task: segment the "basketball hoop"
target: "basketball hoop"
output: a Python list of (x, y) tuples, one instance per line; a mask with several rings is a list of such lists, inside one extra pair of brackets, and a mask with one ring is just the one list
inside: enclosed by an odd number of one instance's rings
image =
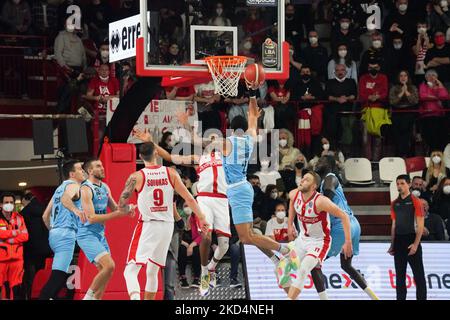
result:
[(215, 93), (227, 97), (231, 96), (232, 97), (237, 96), (238, 92), (238, 86), (240, 77), (243, 71), (247, 61), (247, 57), (241, 56), (213, 56), (205, 58), (205, 60), (214, 82), (215, 88)]

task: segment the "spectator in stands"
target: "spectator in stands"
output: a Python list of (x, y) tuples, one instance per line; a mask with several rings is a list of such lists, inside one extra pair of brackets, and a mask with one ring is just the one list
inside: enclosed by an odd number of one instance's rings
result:
[(34, 278), (37, 272), (45, 267), (45, 260), (52, 255), (52, 251), (49, 245), (48, 237), (49, 233), (43, 221), (42, 216), (45, 208), (32, 193), (26, 193), (22, 199), (23, 210), (20, 213), (23, 218), (29, 234), (29, 240), (24, 245), (24, 277), (23, 281), (25, 285), (24, 288), (24, 298), (27, 300), (31, 300), (31, 291)]
[(11, 193), (3, 193), (0, 198), (2, 205), (0, 216), (0, 291), (6, 281), (8, 282), (10, 290), (9, 295), (11, 300), (17, 299), (20, 295), (20, 285), (22, 284), (24, 265), (23, 248), (23, 244), (28, 241), (28, 232), (23, 218), (19, 213), (15, 211), (15, 196)]
[(447, 127), (444, 109), (442, 101), (448, 99), (449, 95), (447, 90), (439, 79), (438, 74), (434, 69), (431, 69), (426, 72), (425, 77), (426, 82), (419, 84), (419, 97), (422, 101), (420, 105), (420, 112), (419, 117), (421, 130), (421, 134), (428, 146), (431, 150), (443, 150), (447, 142)]
[[(396, 155), (404, 158), (409, 156), (411, 151), (411, 142), (416, 113), (412, 112), (403, 112), (417, 106), (419, 98), (417, 87), (413, 85), (410, 77), (408, 71), (404, 70), (399, 73), (395, 83), (390, 90), (389, 97), (389, 101), (394, 112), (392, 114), (392, 120), (395, 144), (396, 146)], [(402, 113), (394, 111), (402, 111)]]
[(342, 23), (342, 17), (356, 17), (357, 12), (351, 0), (338, 0), (337, 1), (333, 1), (333, 3), (331, 7), (332, 20), (332, 24), (331, 25), (333, 29), (338, 29), (343, 27), (340, 24)]
[(285, 203), (281, 202), (276, 205), (275, 209), (274, 214), (267, 224), (265, 232), (265, 235), (269, 237), (278, 242), (288, 242), (288, 234), (287, 232), (288, 226), (287, 209)]
[(428, 168), (423, 170), (422, 177), (426, 182), (426, 188), (434, 194), (438, 188), (440, 181), (446, 177), (450, 177), (450, 169), (446, 168), (444, 161), (443, 154), (440, 150), (436, 150), (431, 153), (430, 158), (430, 162)]
[[(67, 22), (67, 18), (72, 17), (73, 19), (73, 15), (79, 13), (80, 16), (78, 18), (80, 22), (80, 27), (84, 25), (85, 21), (85, 15), (86, 11), (80, 0), (64, 0), (59, 4), (58, 9), (58, 24), (57, 26), (58, 30), (63, 28), (65, 27)], [(75, 8), (78, 7), (79, 11), (78, 12)], [(71, 9), (68, 8), (71, 7)]]
[(198, 288), (200, 284), (199, 279), (201, 270), (200, 263), (199, 246), (202, 238), (196, 227), (195, 217), (192, 214), (192, 208), (191, 210), (186, 203), (183, 206), (183, 210), (185, 222), (185, 227), (181, 237), (181, 243), (179, 247), (178, 258), (178, 267), (180, 284), (181, 288), (189, 288), (186, 276), (186, 268), (189, 257), (191, 257), (193, 280), (190, 286), (196, 288)]
[(406, 274), (407, 264), (409, 264), (414, 274), (414, 279), (416, 283), (416, 296), (417, 300), (427, 300), (427, 288), (425, 279), (422, 255), (422, 248), (420, 244), (423, 232), (424, 224), (424, 215), (422, 203), (416, 198), (410, 194), (410, 177), (407, 175), (399, 175), (396, 180), (397, 188), (399, 192), (399, 197), (391, 203), (391, 217), (392, 221), (391, 236), (391, 245), (388, 251), (389, 254), (394, 256), (395, 269), (396, 275), (396, 286), (397, 300), (406, 300), (407, 293), (406, 278)]
[(424, 199), (429, 203), (431, 203), (432, 198), (432, 194), (426, 187), (426, 183), (424, 179), (420, 176), (416, 176), (412, 178), (411, 190), (411, 194), (417, 197), (418, 198)]
[(411, 53), (411, 48), (407, 44), (404, 36), (397, 33), (393, 33), (392, 35), (390, 44), (387, 49), (387, 54), (389, 58), (387, 65), (386, 73), (390, 82), (396, 82), (398, 75), (401, 70), (406, 70), (411, 73), (414, 69), (413, 55)]
[(108, 38), (108, 33), (109, 23), (115, 20), (112, 8), (107, 1), (101, 0), (92, 0), (90, 4), (86, 6), (86, 21), (88, 24), (90, 37), (98, 44)]
[(247, 19), (243, 23), (243, 29), (246, 35), (251, 35), (253, 45), (257, 48), (261, 48), (261, 46), (265, 39), (265, 33), (260, 31), (266, 27), (266, 24), (263, 19), (260, 18), (260, 13), (258, 7), (253, 7), (248, 7), (248, 15)]
[[(262, 220), (266, 221), (266, 222), (270, 220), (272, 216), (275, 211), (275, 207), (281, 202), (283, 202), (283, 200), (279, 191), (276, 185), (272, 184), (268, 184), (266, 188), (264, 194), (265, 195), (264, 200), (264, 204), (263, 211), (261, 215)], [(261, 231), (263, 231), (263, 235), (265, 233), (265, 229)]]
[(450, 169), (450, 141), (446, 146), (444, 150), (444, 162), (447, 168)]
[(296, 11), (294, 4), (287, 4), (285, 11), (285, 37), (291, 40), (296, 50), (300, 50), (300, 44), (304, 34), (303, 27), (300, 19), (300, 15)]
[[(362, 51), (359, 53), (360, 59), (364, 53), (370, 48), (372, 47), (372, 36), (378, 32), (376, 28), (375, 24), (369, 24), (366, 29), (365, 25), (363, 29), (364, 30), (366, 31), (360, 35), (359, 39), (362, 46)], [(366, 24), (366, 20), (364, 20), (364, 25)]]
[(275, 117), (275, 129), (285, 128), (289, 128), (292, 122), (296, 115), (296, 111), (294, 106), (289, 103), (291, 94), (289, 89), (285, 87), (285, 81), (280, 80), (273, 83), (273, 85), (269, 86), (268, 93), (270, 97), (271, 103), (274, 109)]
[(34, 34), (42, 36), (49, 36), (51, 42), (56, 36), (56, 31), (60, 29), (57, 27), (58, 19), (58, 8), (53, 4), (48, 2), (48, 0), (42, 0), (33, 2), (31, 9), (32, 25), (31, 26)]
[(417, 39), (415, 44), (412, 48), (413, 52), (415, 56), (415, 64), (414, 68), (415, 82), (417, 84), (421, 83), (424, 79), (425, 71), (425, 59), (427, 55), (428, 50), (433, 47), (431, 43), (427, 32), (428, 28), (428, 24), (424, 21), (419, 21), (417, 24)]
[(446, 177), (448, 178), (443, 178), (439, 184), (439, 186), (434, 195), (433, 198), (431, 209), (432, 212), (437, 214), (444, 220), (446, 227), (448, 235), (450, 235), (450, 177)]
[[(207, 25), (218, 26), (231, 26), (231, 23), (230, 19), (225, 16), (224, 8), (223, 3), (217, 1), (216, 5), (215, 10), (212, 16), (208, 21)], [(221, 35), (220, 33), (219, 36)]]
[(27, 1), (23, 0), (6, 0), (3, 5), (2, 10), (1, 17), (2, 23), (6, 26), (6, 30), (3, 32), (12, 34), (23, 35), (29, 34), (30, 28), (32, 21), (31, 14), (31, 10), (29, 5)]
[(283, 170), (286, 166), (290, 166), (294, 169), (295, 161), (300, 154), (301, 154), (299, 150), (293, 146), (294, 142), (294, 138), (292, 134), (289, 130), (285, 129), (280, 129), (279, 134), (279, 153), (280, 153), (279, 157), (280, 161), (279, 166), (279, 170)]
[(372, 43), (370, 48), (364, 52), (361, 58), (361, 62), (359, 72), (360, 75), (366, 74), (369, 70), (369, 63), (372, 61), (378, 61), (379, 66), (380, 68), (379, 72), (385, 72), (389, 59), (387, 49), (383, 45), (383, 38), (382, 34), (378, 32), (374, 32), (371, 36)]
[(336, 66), (339, 64), (346, 66), (346, 71), (345, 78), (349, 78), (354, 80), (357, 83), (358, 80), (356, 63), (352, 59), (351, 53), (350, 53), (346, 44), (339, 44), (334, 51), (333, 49), (332, 59), (328, 63), (328, 79), (335, 79), (336, 75), (335, 76)]
[(100, 43), (99, 49), (98, 53), (94, 62), (94, 66), (98, 74), (101, 64), (105, 64), (109, 65), (110, 69), (110, 75), (117, 77), (118, 73), (119, 70), (116, 70), (116, 63), (110, 63), (109, 60), (109, 42), (106, 40)]
[(392, 11), (386, 18), (382, 27), (383, 32), (387, 37), (387, 42), (392, 38), (393, 34), (398, 33), (402, 35), (404, 39), (405, 43), (408, 47), (411, 42), (416, 26), (417, 21), (417, 17), (416, 12), (408, 9), (408, 0), (396, 0), (396, 10)]
[(280, 189), (284, 190), (284, 188), (280, 173), (276, 170), (276, 168), (275, 164), (271, 164), (271, 159), (269, 158), (263, 158), (260, 162), (261, 166), (261, 170), (255, 173), (255, 175), (259, 177), (259, 179), (262, 191), (265, 192), (267, 185), (272, 184), (276, 185), (280, 187)]
[(259, 177), (256, 175), (248, 175), (248, 180), (252, 186), (254, 193), (254, 199), (252, 207), (253, 215), (254, 218), (260, 217), (261, 214), (263, 210), (264, 200), (264, 194), (261, 189), (261, 183)]
[[(326, 94), (330, 103), (325, 105), (324, 112), (324, 128), (325, 134), (329, 137), (333, 144), (337, 144), (339, 141), (343, 144), (349, 146), (352, 142), (352, 130), (355, 119), (354, 115), (345, 115), (338, 113), (342, 111), (353, 111), (354, 100), (356, 99), (357, 93), (357, 85), (355, 79), (347, 77), (349, 71), (346, 65), (342, 64), (336, 64), (334, 69), (333, 76), (326, 84)], [(338, 132), (342, 132), (342, 137), (339, 136)]]
[(317, 163), (322, 156), (332, 156), (336, 159), (337, 168), (341, 170), (344, 168), (345, 158), (342, 152), (338, 149), (336, 145), (334, 145), (330, 144), (330, 140), (326, 137), (322, 137), (321, 140), (321, 148), (320, 148), (315, 152), (315, 156), (309, 162), (309, 167), (313, 169), (315, 169)]
[(446, 43), (446, 38), (444, 32), (438, 30), (434, 35), (434, 44), (435, 46), (428, 50), (424, 61), (428, 70), (435, 69), (440, 76), (441, 81), (445, 84), (446, 87), (450, 87), (450, 84), (448, 84), (450, 81), (450, 45)]
[(169, 45), (169, 47), (168, 52), (164, 55), (163, 60), (164, 60), (164, 64), (171, 65), (182, 65), (183, 63), (183, 58), (178, 45), (178, 44), (174, 42)]
[(221, 128), (221, 120), (219, 112), (217, 108), (217, 104), (220, 100), (220, 96), (214, 93), (214, 81), (209, 82), (200, 84), (194, 86), (196, 94), (193, 100), (197, 102), (198, 119), (202, 124), (202, 128), (203, 132), (211, 128)]
[(309, 65), (314, 73), (320, 81), (324, 81), (327, 76), (327, 68), (326, 68), (328, 61), (328, 52), (326, 48), (319, 43), (319, 37), (317, 31), (313, 30), (308, 33), (308, 44), (300, 53), (301, 58), (305, 64)]
[(305, 64), (301, 67), (300, 77), (301, 75), (301, 80), (298, 87), (293, 90), (293, 100), (302, 100), (302, 103), (300, 105), (301, 108), (310, 108), (318, 103), (309, 101), (316, 100), (323, 100), (325, 97), (325, 93), (320, 82), (312, 75), (312, 71), (310, 67)]
[(138, 1), (130, 0), (123, 0), (120, 9), (117, 16), (117, 20), (119, 20), (133, 16), (139, 14), (139, 6), (137, 2)]
[(434, 1), (429, 1), (427, 4), (427, 10), (426, 8), (427, 15), (427, 19), (430, 23), (430, 29), (433, 34), (438, 31), (446, 31), (450, 26), (450, 19), (449, 4), (448, 0), (438, 0)]
[(124, 96), (127, 92), (133, 85), (136, 81), (136, 79), (129, 62), (123, 62), (121, 65), (122, 71), (121, 69), (120, 94), (120, 98)]
[(172, 238), (167, 255), (165, 267), (163, 270), (164, 274), (164, 300), (175, 300), (175, 283), (177, 276), (176, 277), (177, 270), (178, 254), (180, 243), (180, 233), (184, 230), (185, 222), (174, 207), (174, 215), (175, 225)]
[(118, 81), (115, 77), (110, 75), (110, 70), (108, 64), (102, 64), (99, 69), (99, 75), (90, 81), (89, 88), (86, 95), (86, 99), (94, 103), (94, 114), (98, 116), (100, 133), (100, 138), (106, 125), (106, 115), (107, 105), (108, 101), (114, 98), (119, 98), (120, 92), (120, 86)]
[(180, 43), (182, 36), (182, 27), (183, 29), (182, 20), (180, 14), (177, 14), (176, 9), (170, 7), (171, 2), (165, 2), (160, 10), (160, 21), (159, 25), (160, 31), (160, 38), (170, 41), (168, 42), (174, 41)]
[(174, 100), (189, 101), (193, 101), (196, 92), (193, 86), (183, 87), (179, 87), (173, 86), (175, 87), (166, 87), (166, 95), (167, 99)]
[(430, 212), (429, 204), (427, 200), (421, 198), (421, 202), (423, 206), (424, 216), (425, 217), (423, 234), (422, 241), (441, 241), (445, 240), (444, 222), (441, 217), (437, 214)]
[(349, 55), (354, 61), (359, 61), (362, 49), (362, 45), (357, 32), (354, 28), (351, 17), (355, 16), (346, 15), (339, 17), (339, 24), (337, 29), (331, 32), (331, 46), (332, 52), (336, 52), (338, 49), (338, 45), (345, 44), (349, 53)]
[(368, 66), (369, 73), (361, 76), (359, 83), (359, 94), (362, 106), (362, 119), (364, 123), (363, 138), (363, 142), (365, 149), (365, 157), (373, 161), (379, 161), (381, 154), (381, 137), (383, 134), (384, 130), (383, 126), (392, 124), (390, 119), (389, 119), (386, 102), (385, 102), (388, 96), (388, 80), (386, 75), (380, 72), (381, 67), (379, 62), (376, 60), (370, 60)]

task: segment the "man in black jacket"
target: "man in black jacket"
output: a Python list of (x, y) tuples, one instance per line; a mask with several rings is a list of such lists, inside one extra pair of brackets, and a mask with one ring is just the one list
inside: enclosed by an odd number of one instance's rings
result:
[(29, 241), (24, 244), (24, 293), (25, 299), (31, 299), (31, 293), (33, 281), (36, 274), (39, 270), (44, 268), (46, 258), (51, 256), (52, 252), (49, 246), (48, 239), (48, 230), (45, 226), (42, 217), (45, 207), (36, 199), (32, 193), (26, 193), (22, 199), (23, 208), (21, 214), (24, 218), (29, 234)]

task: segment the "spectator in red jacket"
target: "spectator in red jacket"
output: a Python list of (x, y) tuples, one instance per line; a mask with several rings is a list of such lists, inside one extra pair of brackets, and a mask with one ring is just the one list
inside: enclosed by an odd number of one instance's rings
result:
[[(370, 60), (368, 67), (369, 73), (362, 75), (359, 81), (359, 92), (363, 113), (364, 128), (363, 133), (363, 141), (365, 148), (366, 157), (370, 160), (377, 161), (380, 159), (381, 147), (381, 135), (380, 130), (382, 126), (388, 122), (383, 115), (386, 107), (386, 101), (388, 94), (388, 77), (384, 74), (380, 73), (380, 63), (376, 60)], [(378, 133), (375, 133), (372, 126), (368, 127), (369, 120), (366, 118), (370, 116), (376, 124), (375, 128)]]
[(24, 271), (23, 252), (23, 243), (28, 241), (28, 232), (23, 218), (19, 213), (15, 211), (15, 196), (11, 193), (5, 193), (1, 195), (2, 207), (0, 218), (0, 291), (6, 281), (8, 282), (10, 290), (10, 299), (19, 296), (20, 292), (19, 290), (22, 280)]

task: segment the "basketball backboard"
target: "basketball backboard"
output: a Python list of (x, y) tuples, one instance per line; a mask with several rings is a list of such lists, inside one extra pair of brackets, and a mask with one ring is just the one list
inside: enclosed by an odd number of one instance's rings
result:
[(201, 83), (212, 78), (203, 59), (209, 56), (224, 55), (240, 55), (249, 58), (247, 63), (257, 62), (264, 66), (267, 79), (287, 79), (289, 75), (289, 44), (285, 42), (285, 0), (182, 0), (167, 0), (162, 4), (158, 1), (140, 0), (140, 13), (143, 38), (138, 38), (136, 50), (136, 71), (139, 76), (158, 76), (163, 77), (163, 85), (177, 85)]

